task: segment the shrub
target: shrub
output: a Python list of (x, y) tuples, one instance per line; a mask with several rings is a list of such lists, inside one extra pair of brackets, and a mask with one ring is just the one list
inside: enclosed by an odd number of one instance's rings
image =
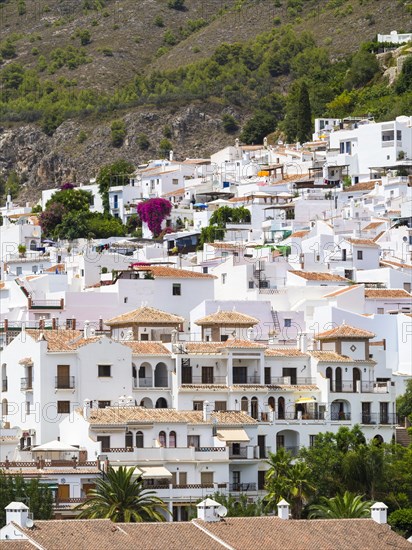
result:
[(161, 28), (164, 27), (164, 21), (162, 16), (161, 15), (157, 15), (154, 20), (155, 27), (156, 26)]
[(146, 223), (155, 238), (161, 233), (162, 229), (161, 227), (162, 223), (170, 213), (172, 208), (171, 202), (162, 198), (153, 198), (138, 204), (137, 209), (141, 220)]
[(172, 149), (172, 145), (170, 141), (166, 138), (163, 138), (159, 143), (159, 152), (160, 156), (165, 157), (167, 157), (168, 156), (171, 149)]
[(239, 127), (238, 123), (234, 117), (230, 114), (224, 114), (222, 118), (222, 124), (223, 128), (226, 133), (233, 133), (237, 131)]
[(173, 46), (173, 45), (177, 44), (178, 41), (176, 36), (174, 34), (169, 28), (165, 33), (163, 39), (165, 44)]
[(123, 145), (126, 135), (126, 131), (125, 124), (123, 120), (116, 120), (112, 122), (111, 129), (111, 144), (115, 147), (120, 147)]
[(78, 135), (77, 141), (81, 144), (82, 143), (86, 141), (88, 136), (84, 130), (81, 130)]
[(85, 46), (91, 43), (91, 34), (89, 30), (85, 29), (80, 29), (82, 30), (78, 30), (75, 34), (75, 36), (79, 38), (82, 46)]
[(167, 5), (170, 9), (174, 9), (179, 11), (183, 11), (186, 9), (185, 5), (184, 0), (168, 0)]

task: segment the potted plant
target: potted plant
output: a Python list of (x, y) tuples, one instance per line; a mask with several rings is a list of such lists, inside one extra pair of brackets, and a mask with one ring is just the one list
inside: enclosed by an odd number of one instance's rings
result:
[(27, 249), (25, 245), (20, 244), (19, 246), (18, 244), (18, 249), (19, 255), (20, 257), (24, 257)]

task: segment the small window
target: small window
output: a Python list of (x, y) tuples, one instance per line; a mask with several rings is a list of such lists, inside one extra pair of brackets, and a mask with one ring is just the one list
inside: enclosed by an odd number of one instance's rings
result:
[(16, 275), (19, 276), (22, 274), (22, 267), (18, 266), (17, 268), (16, 266)]
[(357, 252), (357, 259), (359, 260), (363, 260), (363, 251), (359, 250)]
[(193, 410), (198, 411), (204, 410), (203, 409), (203, 401), (193, 401)]
[(169, 434), (169, 447), (171, 448), (175, 448), (176, 446), (176, 433), (175, 431), (171, 431)]
[(226, 283), (227, 275), (228, 274), (225, 273), (221, 274), (221, 280), (222, 284), (225, 284)]
[(142, 431), (138, 431), (137, 433), (136, 431), (136, 447), (139, 448), (143, 448), (144, 446), (144, 435)]
[(159, 434), (159, 443), (161, 447), (166, 447), (166, 433), (164, 431), (160, 431)]
[(126, 304), (128, 301), (128, 297), (124, 297), (124, 303)]
[(172, 184), (174, 185), (178, 185), (179, 181), (177, 178), (173, 178), (172, 180)]
[(30, 401), (26, 401), (25, 407), (25, 411), (26, 415), (30, 415), (31, 412)]
[(284, 321), (284, 327), (289, 328), (287, 327), (291, 327), (292, 320), (290, 319), (285, 318)]
[(33, 265), (32, 268), (32, 273), (36, 274), (38, 271), (38, 267), (37, 265)]
[(200, 436), (198, 435), (188, 435), (187, 438), (187, 445), (188, 447), (192, 447), (199, 448), (200, 446)]
[(173, 283), (172, 288), (172, 295), (175, 296), (180, 296), (181, 294), (181, 284), (179, 283)]
[(111, 403), (110, 401), (104, 400), (99, 400), (98, 403), (98, 408), (102, 409), (103, 408), (110, 407)]
[(214, 473), (215, 472), (201, 472), (201, 484), (210, 486), (213, 485)]
[(225, 401), (215, 401), (215, 411), (226, 411), (227, 409), (227, 402)]
[(203, 267), (202, 270), (203, 273), (206, 274), (208, 273), (208, 267)]
[(84, 277), (84, 269), (81, 269), (81, 276)]
[(98, 377), (111, 377), (111, 365), (98, 365)]
[(315, 443), (317, 435), (309, 435), (309, 446), (312, 447), (316, 444)]
[(377, 313), (380, 314), (384, 314), (384, 308), (378, 307), (377, 309)]
[(70, 401), (57, 401), (57, 410), (58, 414), (66, 414), (70, 413)]
[(110, 436), (97, 436), (97, 442), (100, 442), (101, 444), (102, 452), (106, 452), (110, 450)]

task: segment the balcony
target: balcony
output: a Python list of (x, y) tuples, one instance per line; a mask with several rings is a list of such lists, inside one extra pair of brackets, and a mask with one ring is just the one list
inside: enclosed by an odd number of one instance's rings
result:
[(279, 448), (283, 448), (284, 449), (294, 457), (295, 457), (298, 455), (299, 451), (299, 446), (284, 446), (282, 445), (277, 447), (277, 450), (279, 450)]
[(352, 393), (357, 391), (357, 388), (356, 381), (350, 380), (345, 380), (341, 381), (331, 381), (330, 384), (330, 391), (333, 393)]
[(390, 382), (375, 382), (361, 381), (361, 392), (364, 393), (389, 393)]
[(234, 375), (233, 378), (233, 384), (236, 385), (240, 385), (247, 384), (245, 385), (252, 384), (260, 384), (260, 377), (259, 375), (249, 376), (242, 376)]
[(376, 424), (385, 425), (396, 425), (398, 422), (397, 414), (393, 413), (362, 413), (361, 416), (361, 424), (368, 425), (378, 425)]
[(61, 310), (64, 309), (64, 301), (63, 299), (53, 300), (35, 300), (29, 297), (28, 302), (28, 308), (31, 310), (38, 309), (36, 310), (43, 309), (57, 309)]
[(352, 413), (339, 411), (340, 412), (332, 412), (331, 415), (331, 420), (334, 421), (350, 421), (351, 419), (351, 414)]
[(297, 411), (292, 412), (277, 412), (276, 416), (276, 420), (294, 421), (298, 422), (307, 420), (316, 421), (325, 421), (325, 412), (321, 411), (311, 411), (302, 413), (300, 418)]
[(231, 445), (229, 448), (229, 459), (247, 459), (248, 457), (248, 446), (244, 446), (238, 445), (234, 444), (236, 445)]
[(8, 381), (7, 379), (3, 379), (2, 382), (2, 392), (7, 392), (8, 390)]
[(68, 389), (74, 389), (75, 387), (75, 377), (73, 376), (69, 376), (61, 377), (57, 376), (56, 378), (55, 376), (55, 389), (63, 390)]
[(266, 385), (316, 385), (316, 378), (310, 377), (299, 377), (295, 378), (288, 376), (282, 377), (272, 377), (268, 383), (265, 382)]
[(33, 389), (33, 379), (31, 378), (21, 378), (21, 386), (20, 384), (21, 391), (32, 391)]
[(181, 386), (190, 385), (227, 385), (227, 380), (226, 376), (217, 376), (207, 377), (197, 376), (193, 376), (189, 379), (187, 378), (182, 382)]
[(229, 491), (232, 492), (241, 492), (256, 491), (257, 487), (256, 483), (232, 483), (234, 484), (229, 484)]
[(169, 383), (167, 377), (156, 378), (154, 382), (150, 376), (146, 378), (133, 378), (133, 389), (148, 388), (154, 389), (155, 388), (169, 388)]

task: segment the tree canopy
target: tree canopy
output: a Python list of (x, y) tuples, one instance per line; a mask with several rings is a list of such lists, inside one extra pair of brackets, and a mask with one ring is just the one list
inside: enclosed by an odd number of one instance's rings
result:
[(135, 169), (132, 163), (124, 159), (120, 159), (112, 163), (102, 166), (97, 176), (96, 181), (99, 187), (99, 192), (102, 198), (103, 206), (106, 213), (110, 211), (108, 191), (111, 186), (126, 185), (129, 183), (130, 176), (134, 173)]

